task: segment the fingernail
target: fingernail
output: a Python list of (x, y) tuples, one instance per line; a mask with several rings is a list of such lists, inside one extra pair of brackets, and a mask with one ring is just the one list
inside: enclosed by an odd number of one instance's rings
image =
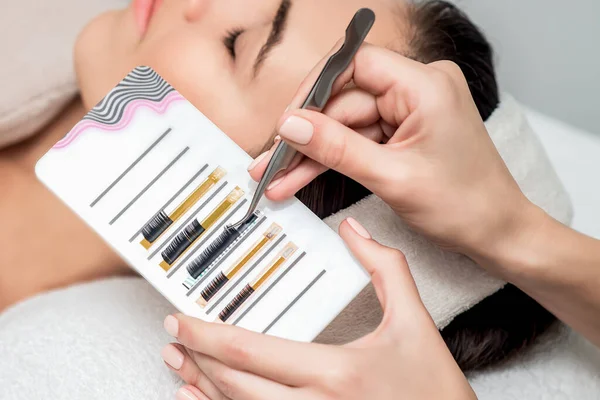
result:
[(358, 221), (351, 217), (350, 217), (346, 219), (346, 220), (356, 233), (364, 238), (369, 240), (373, 238), (371, 236), (370, 234)]
[(177, 337), (178, 335), (179, 322), (178, 321), (174, 316), (170, 315), (165, 318), (164, 323), (164, 328), (168, 334), (174, 337)]
[(271, 184), (267, 187), (267, 191), (269, 191), (271, 190), (277, 186), (283, 181), (285, 177), (281, 177), (270, 183)]
[(182, 387), (177, 391), (176, 395), (176, 399), (179, 400), (198, 400), (198, 398), (190, 391), (186, 388)]
[(182, 367), (184, 360), (184, 356), (175, 346), (171, 345), (166, 345), (161, 352), (161, 356), (164, 361), (170, 366), (176, 370), (178, 370)]
[(305, 145), (309, 143), (313, 137), (314, 129), (312, 124), (308, 121), (302, 118), (295, 116), (290, 116), (284, 123), (279, 130), (279, 133), (283, 138), (301, 145)]
[(268, 153), (268, 151), (261, 154), (257, 157), (253, 161), (248, 167), (248, 171), (252, 171), (264, 158)]
[(276, 144), (281, 141), (281, 137), (280, 135), (276, 135), (274, 139), (274, 144)]

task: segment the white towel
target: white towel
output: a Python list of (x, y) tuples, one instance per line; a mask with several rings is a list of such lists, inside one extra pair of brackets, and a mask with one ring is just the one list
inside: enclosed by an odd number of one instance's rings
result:
[[(156, 400), (172, 399), (182, 383), (164, 364), (160, 357), (160, 349), (172, 339), (162, 329), (163, 318), (174, 310), (148, 283), (138, 278), (108, 280), (76, 286), (42, 295), (15, 306), (0, 316), (0, 400), (108, 400), (126, 400), (133, 399)], [(493, 370), (474, 375), (470, 379), (480, 400), (596, 400), (600, 391), (600, 352), (579, 336), (566, 330), (546, 335), (542, 342), (525, 352), (518, 358)]]
[(94, 17), (107, 10), (127, 6), (129, 0), (56, 0), (50, 1), (28, 0), (20, 0), (13, 2), (4, 2), (0, 14), (0, 52), (3, 56), (0, 61), (0, 148), (15, 143), (32, 135), (52, 120), (77, 93), (76, 78), (73, 63), (73, 49), (78, 35), (86, 24)]
[[(405, 253), (423, 301), (439, 328), (444, 328), (457, 316), (504, 286), (503, 282), (492, 277), (465, 257), (440, 250), (422, 236), (411, 231), (394, 213), (388, 206), (374, 195), (327, 219), (327, 223), (335, 230), (346, 217), (352, 216), (359, 220), (372, 234), (375, 239), (386, 245), (400, 249)], [(538, 138), (532, 130), (519, 104), (510, 96), (504, 95), (500, 107), (495, 111), (486, 124), (488, 131), (506, 164), (527, 197), (561, 222), (568, 224), (572, 218), (572, 209), (570, 201), (551, 164)], [(368, 286), (316, 340), (325, 343), (346, 343), (376, 329), (381, 319), (381, 310), (372, 286)]]

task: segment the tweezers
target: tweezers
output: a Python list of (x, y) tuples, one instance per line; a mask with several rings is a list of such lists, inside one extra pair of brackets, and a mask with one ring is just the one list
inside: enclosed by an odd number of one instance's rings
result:
[[(371, 9), (361, 8), (354, 16), (346, 30), (345, 41), (341, 48), (329, 58), (312, 89), (303, 104), (300, 108), (321, 112), (326, 105), (330, 98), (334, 82), (348, 67), (366, 38), (375, 21), (375, 14)], [(273, 154), (261, 180), (258, 185), (247, 213), (239, 222), (229, 227), (234, 229), (242, 225), (254, 213), (268, 186), (278, 173), (287, 169), (297, 153), (297, 151), (283, 141), (280, 141)]]

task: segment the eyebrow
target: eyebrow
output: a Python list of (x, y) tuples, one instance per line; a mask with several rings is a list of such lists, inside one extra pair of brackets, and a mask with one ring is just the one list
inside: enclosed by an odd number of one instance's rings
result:
[(266, 42), (257, 55), (253, 68), (253, 76), (256, 77), (269, 54), (276, 46), (280, 44), (286, 28), (286, 24), (292, 4), (292, 0), (282, 0), (272, 23), (272, 29)]

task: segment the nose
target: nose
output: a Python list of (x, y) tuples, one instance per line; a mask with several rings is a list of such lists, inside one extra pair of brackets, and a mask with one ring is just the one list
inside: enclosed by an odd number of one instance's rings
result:
[(185, 12), (185, 17), (188, 22), (194, 22), (201, 18), (205, 13), (209, 5), (210, 1), (206, 0), (187, 0), (187, 4)]

